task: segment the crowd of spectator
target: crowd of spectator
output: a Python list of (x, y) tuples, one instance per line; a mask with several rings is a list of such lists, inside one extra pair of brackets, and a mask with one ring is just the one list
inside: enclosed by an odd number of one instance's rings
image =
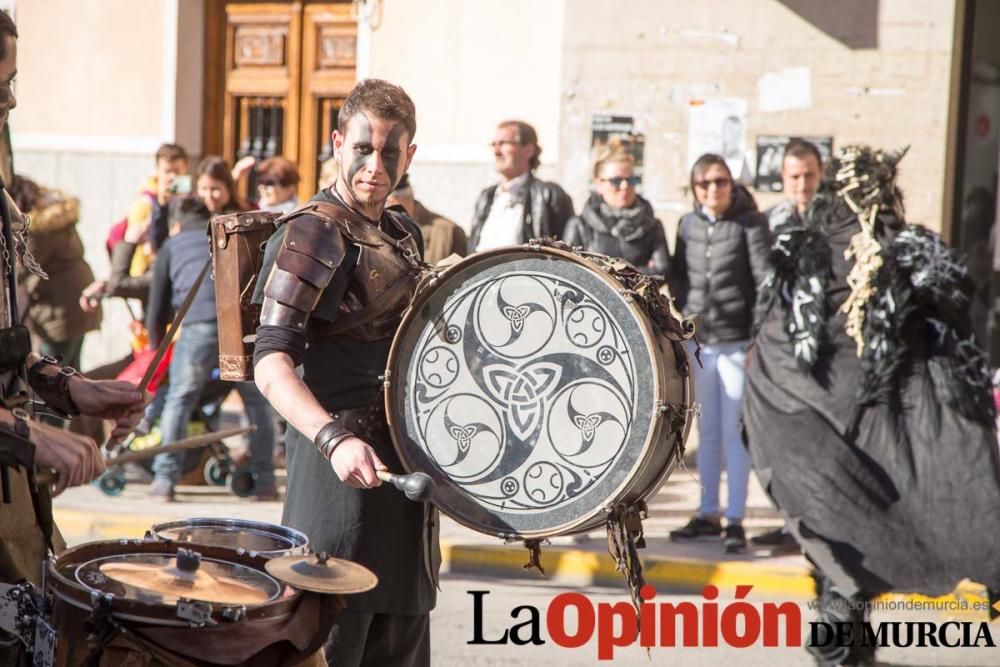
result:
[[(690, 176), (693, 209), (680, 219), (671, 245), (651, 203), (640, 195), (635, 158), (621, 145), (602, 145), (593, 159), (591, 193), (578, 212), (563, 187), (535, 176), (542, 155), (535, 129), (524, 121), (510, 120), (499, 123), (490, 144), (499, 181), (483, 190), (476, 201), (468, 232), (418, 201), (408, 174), (396, 186), (388, 204), (401, 207), (420, 225), (429, 264), (451, 256), (522, 243), (533, 237), (559, 237), (573, 247), (625, 260), (667, 285), (679, 311), (696, 318), (701, 364), (695, 364), (696, 395), (702, 405), (697, 462), (703, 485), (702, 502), (690, 522), (670, 535), (677, 541), (721, 537), (727, 553), (742, 551), (747, 545), (743, 525), (750, 466), (739, 425), (745, 356), (751, 333), (757, 284), (762, 280), (772, 229), (784, 224), (799, 224), (818, 184), (823, 162), (815, 145), (793, 139), (784, 153), (782, 176), (787, 199), (762, 213), (749, 190), (735, 180), (723, 156), (706, 153), (694, 163)], [(144, 314), (133, 313), (133, 351), (117, 362), (90, 372), (110, 378), (135, 361), (138, 351), (155, 348), (209, 256), (204, 232), (211, 215), (256, 209), (287, 213), (299, 205), (300, 175), (294, 162), (279, 156), (260, 161), (247, 157), (231, 167), (220, 157), (205, 157), (191, 175), (188, 155), (181, 146), (166, 143), (155, 154), (155, 169), (124, 218), (109, 230), (107, 244), (112, 270), (107, 278), (94, 281), (74, 227), (79, 215), (79, 201), (21, 178), (13, 187), (22, 210), (31, 211), (37, 256), (49, 273), (60, 277), (59, 289), (48, 289), (43, 281), (29, 281), (31, 323), (41, 351), (79, 364), (84, 333), (99, 327), (102, 298), (137, 299)], [(184, 438), (192, 411), (216, 370), (218, 337), (213, 290), (209, 281), (200, 286), (175, 342), (166, 382), (148, 409), (146, 426), (159, 419), (163, 445)], [(277, 499), (272, 452), (276, 440), (275, 414), (251, 382), (235, 385), (256, 432), (250, 438), (248, 458), (258, 499)], [(173, 500), (182, 465), (180, 454), (158, 455), (150, 495)], [(338, 170), (332, 159), (321, 167), (319, 187), (329, 188)], [(727, 472), (727, 504), (721, 510), (719, 488), (723, 467)], [(240, 196), (251, 173), (255, 191), (250, 202)], [(775, 545), (785, 540), (780, 533), (760, 538)], [(59, 242), (50, 242), (47, 235), (59, 235)]]

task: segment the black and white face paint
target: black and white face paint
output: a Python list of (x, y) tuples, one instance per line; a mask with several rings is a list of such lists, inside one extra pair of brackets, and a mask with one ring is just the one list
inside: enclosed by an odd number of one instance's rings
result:
[(391, 123), (378, 119), (373, 122), (364, 112), (359, 112), (350, 120), (342, 149), (341, 174), (345, 186), (357, 203), (365, 207), (383, 205), (405, 170), (406, 146), (400, 146), (407, 132), (403, 122)]

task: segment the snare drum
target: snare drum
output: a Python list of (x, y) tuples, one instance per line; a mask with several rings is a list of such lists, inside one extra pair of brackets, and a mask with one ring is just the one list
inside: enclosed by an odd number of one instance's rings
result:
[(160, 540), (221, 547), (232, 549), (241, 549), (268, 558), (289, 555), (307, 554), (309, 541), (305, 534), (297, 530), (283, 526), (256, 521), (219, 518), (192, 518), (153, 525), (147, 536)]
[(47, 646), (54, 665), (81, 665), (92, 651), (104, 666), (140, 659), (151, 665), (188, 664), (246, 664), (261, 665), (282, 664), (292, 656), (308, 657), (318, 651), (331, 625), (337, 600), (332, 596), (315, 596), (291, 587), (266, 572), (267, 558), (216, 546), (200, 545), (194, 548), (201, 557), (184, 580), (177, 548), (188, 546), (165, 541), (124, 540), (89, 543), (67, 550), (48, 565), (45, 590), (50, 606), (48, 620), (39, 620), (35, 644), (36, 656)]
[(589, 531), (603, 525), (612, 506), (637, 505), (656, 492), (678, 462), (692, 421), (693, 385), (683, 341), (691, 332), (670, 313), (669, 302), (650, 280), (605, 258), (570, 251), (564, 244), (532, 244), (475, 254), (423, 282), (393, 341), (385, 381), (387, 410), (393, 441), (406, 470), (427, 472), (435, 481), (434, 502), (444, 512), (469, 528), (506, 539), (535, 539)]

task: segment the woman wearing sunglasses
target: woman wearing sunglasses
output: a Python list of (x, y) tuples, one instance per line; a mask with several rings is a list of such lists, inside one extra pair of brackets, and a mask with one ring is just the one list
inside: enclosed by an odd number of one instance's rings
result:
[(647, 274), (662, 275), (666, 273), (669, 261), (669, 254), (662, 225), (654, 215), (651, 205), (635, 191), (640, 179), (634, 174), (635, 162), (633, 156), (620, 149), (604, 149), (595, 162), (593, 172), (593, 192), (578, 217), (573, 217), (567, 225), (564, 237), (565, 242), (574, 246), (582, 246), (584, 250), (624, 259)]
[[(670, 533), (674, 541), (722, 537), (726, 553), (736, 553), (746, 549), (746, 538), (742, 527), (751, 461), (741, 436), (740, 417), (744, 386), (744, 363), (752, 325), (758, 285), (764, 277), (770, 239), (767, 218), (760, 212), (748, 190), (735, 183), (723, 157), (707, 153), (694, 162), (690, 182), (696, 200), (694, 210), (680, 219), (671, 270), (676, 282), (674, 293), (678, 307), (687, 315), (698, 315), (697, 337), (701, 344), (701, 366), (694, 364), (696, 398), (701, 405), (697, 465), (703, 488), (698, 514), (685, 526)], [(719, 492), (723, 455), (726, 463), (728, 492), (725, 529), (721, 526)]]

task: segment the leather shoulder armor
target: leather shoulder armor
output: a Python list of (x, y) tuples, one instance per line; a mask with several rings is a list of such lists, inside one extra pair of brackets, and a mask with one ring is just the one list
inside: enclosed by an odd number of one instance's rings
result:
[(346, 253), (345, 240), (338, 226), (326, 216), (318, 215), (311, 205), (295, 210), (285, 218), (286, 230), (265, 287), (261, 318), (261, 325), (293, 326), (302, 330), (309, 315), (317, 305), (324, 289), (328, 286), (335, 272), (342, 262)]

